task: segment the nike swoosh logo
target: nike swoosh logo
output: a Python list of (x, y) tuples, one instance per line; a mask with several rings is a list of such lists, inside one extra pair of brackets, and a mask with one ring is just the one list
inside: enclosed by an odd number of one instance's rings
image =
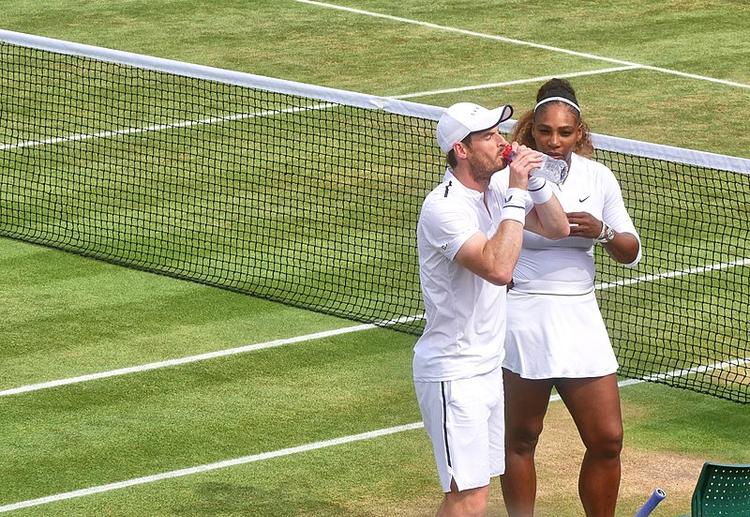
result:
[(505, 200), (505, 203), (507, 203), (511, 201), (513, 197), (513, 195), (508, 196)]
[(587, 196), (583, 198), (579, 198), (579, 202), (583, 203), (584, 202), (591, 196), (589, 195), (587, 195)]

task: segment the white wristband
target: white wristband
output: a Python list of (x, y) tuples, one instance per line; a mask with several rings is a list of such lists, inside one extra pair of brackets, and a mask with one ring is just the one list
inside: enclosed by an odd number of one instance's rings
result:
[(530, 176), (528, 183), (528, 192), (534, 204), (543, 204), (550, 200), (553, 194), (552, 187), (546, 179), (533, 176)]
[(516, 188), (509, 188), (506, 193), (505, 200), (502, 209), (501, 222), (505, 220), (513, 220), (525, 225), (526, 207), (526, 203), (529, 196), (528, 192), (522, 189)]

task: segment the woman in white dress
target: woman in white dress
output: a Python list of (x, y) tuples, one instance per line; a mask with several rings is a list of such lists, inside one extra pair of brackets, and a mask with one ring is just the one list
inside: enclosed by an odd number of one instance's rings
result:
[(640, 238), (625, 208), (619, 184), (609, 168), (590, 159), (593, 150), (588, 126), (583, 120), (574, 89), (567, 80), (551, 79), (539, 89), (535, 108), (524, 115), (515, 127), (512, 140), (568, 162), (569, 173), (562, 185), (552, 187), (568, 217), (571, 228), (569, 238), (553, 241), (525, 231), (522, 251), (513, 275), (513, 285), (508, 294), (506, 351), (503, 365), (506, 403), (506, 471), (501, 481), (505, 504), (510, 516), (533, 516), (536, 491), (534, 454), (553, 386), (557, 390), (573, 418), (586, 449), (579, 474), (579, 495), (587, 515), (601, 517), (614, 515), (620, 480), (620, 452), (622, 448), (623, 431), (616, 374), (618, 366), (594, 293), (594, 246), (599, 242), (614, 261), (633, 267), (641, 260)]

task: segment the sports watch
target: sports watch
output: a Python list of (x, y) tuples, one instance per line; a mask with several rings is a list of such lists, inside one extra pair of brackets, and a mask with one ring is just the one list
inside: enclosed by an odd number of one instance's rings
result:
[(615, 232), (613, 228), (606, 224), (607, 223), (602, 222), (602, 229), (599, 235), (595, 240), (596, 242), (604, 244), (611, 242), (615, 237)]

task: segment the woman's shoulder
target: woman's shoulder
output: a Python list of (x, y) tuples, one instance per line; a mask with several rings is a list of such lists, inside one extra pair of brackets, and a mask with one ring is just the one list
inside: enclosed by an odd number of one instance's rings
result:
[(583, 168), (590, 170), (594, 172), (602, 172), (600, 173), (608, 172), (612, 171), (604, 164), (591, 158), (586, 157), (575, 153), (573, 153), (571, 158), (573, 167), (577, 166)]
[(606, 182), (613, 181), (617, 181), (615, 176), (611, 169), (606, 165), (598, 161), (573, 153), (571, 160), (571, 170), (579, 170), (583, 173), (591, 176), (595, 179)]

